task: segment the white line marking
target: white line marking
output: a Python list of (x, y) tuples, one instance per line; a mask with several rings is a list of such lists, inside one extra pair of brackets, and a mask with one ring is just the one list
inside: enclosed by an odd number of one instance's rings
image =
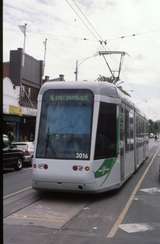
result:
[(141, 185), (148, 171), (152, 165), (154, 161), (154, 160), (157, 155), (159, 151), (159, 147), (158, 149), (154, 155), (151, 161), (144, 172), (142, 176), (136, 185), (133, 191), (124, 208), (117, 219), (107, 236), (107, 238), (113, 238), (118, 230), (119, 226), (123, 221), (128, 211), (130, 206), (131, 206), (133, 199), (134, 201), (135, 196)]
[(132, 223), (128, 224), (122, 224), (118, 227), (120, 228), (126, 232), (129, 233), (143, 232), (151, 230), (153, 230), (153, 227), (148, 224), (144, 223), (138, 224), (140, 223)]
[(140, 191), (145, 192), (150, 194), (159, 193), (160, 193), (160, 188), (154, 187), (150, 188), (146, 188), (140, 189)]
[(3, 200), (8, 199), (6, 198), (12, 197), (22, 192), (26, 191), (30, 189), (32, 189), (31, 185), (30, 187), (27, 187), (22, 189), (18, 191), (7, 195), (3, 197)]

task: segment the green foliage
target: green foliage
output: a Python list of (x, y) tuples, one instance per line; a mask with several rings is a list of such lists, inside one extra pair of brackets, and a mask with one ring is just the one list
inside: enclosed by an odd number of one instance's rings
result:
[(113, 83), (113, 81), (112, 77), (106, 77), (102, 75), (99, 75), (97, 79), (99, 81), (106, 81), (110, 83)]
[(149, 122), (149, 133), (157, 134), (160, 133), (160, 120), (154, 121), (153, 122), (150, 118), (148, 122)]

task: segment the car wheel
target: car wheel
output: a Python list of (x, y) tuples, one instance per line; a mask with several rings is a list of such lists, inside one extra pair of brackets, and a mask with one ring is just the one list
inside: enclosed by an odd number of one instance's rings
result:
[(15, 170), (19, 170), (22, 169), (23, 165), (22, 159), (17, 159), (17, 162), (15, 166)]

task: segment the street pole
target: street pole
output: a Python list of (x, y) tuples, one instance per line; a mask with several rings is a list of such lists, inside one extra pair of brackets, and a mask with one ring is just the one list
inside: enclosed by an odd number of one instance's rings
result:
[(75, 81), (78, 81), (78, 60), (76, 60), (76, 68), (74, 74), (75, 72)]
[(23, 48), (22, 61), (22, 67), (24, 67), (25, 55), (26, 39), (26, 34), (27, 24), (25, 23), (23, 27), (24, 27), (22, 33), (23, 31), (24, 37)]
[(19, 25), (19, 27), (24, 36), (23, 47), (22, 55), (21, 64), (20, 79), (20, 100), (21, 102), (21, 97), (23, 92), (22, 89), (22, 72), (24, 65), (25, 57), (25, 53), (26, 39), (26, 34), (27, 24), (26, 23), (23, 25)]
[(79, 66), (89, 59), (95, 57), (99, 55), (99, 53), (97, 53), (93, 55), (85, 58), (81, 60), (83, 61), (79, 62), (78, 61), (77, 59), (76, 62), (76, 68), (74, 73), (75, 75), (75, 81), (78, 81), (79, 67)]
[(47, 39), (46, 37), (44, 43), (43, 41), (44, 45), (44, 58), (43, 63), (44, 61), (43, 66), (43, 76), (45, 71), (46, 58), (47, 44)]

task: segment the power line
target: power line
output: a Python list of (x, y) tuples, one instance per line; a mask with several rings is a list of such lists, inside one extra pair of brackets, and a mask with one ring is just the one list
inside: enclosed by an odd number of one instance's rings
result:
[[(139, 36), (141, 36), (152, 33), (160, 32), (160, 30), (154, 30), (156, 31), (151, 31), (136, 33), (123, 35), (116, 37), (111, 38), (107, 38), (103, 41), (95, 39), (97, 40), (95, 40), (87, 37), (73, 36), (58, 35), (50, 33), (51, 32), (45, 32), (46, 33), (45, 34), (50, 35), (54, 36), (53, 37), (53, 38), (58, 39), (77, 39), (81, 41), (86, 41), (97, 42), (101, 44), (102, 45), (103, 42), (106, 46), (109, 40), (110, 41), (116, 40), (120, 39), (123, 40), (127, 38), (133, 38)], [(41, 35), (45, 35), (44, 34), (44, 32), (38, 31), (39, 32), (33, 31), (28, 30), (28, 32), (31, 32), (33, 34), (37, 34), (37, 33)], [(10, 30), (9, 28), (8, 30)], [(102, 43), (100, 43), (101, 41)]]
[(68, 0), (65, 0), (66, 2), (74, 12), (79, 18), (81, 21), (92, 35), (92, 37), (93, 35), (96, 40), (97, 40), (97, 37), (94, 33), (87, 25), (85, 22), (78, 13), (72, 6)]
[(96, 34), (98, 36), (97, 40), (104, 49), (105, 51), (106, 49), (105, 45), (107, 45), (107, 40), (103, 40), (102, 36), (98, 33), (96, 29), (92, 23), (86, 15), (81, 9), (75, 0), (72, 0), (72, 1), (83, 16), (89, 25)]
[[(89, 24), (90, 28), (88, 26), (77, 12), (72, 6), (69, 2), (68, 0), (65, 0), (72, 9), (80, 19), (87, 28), (92, 34), (96, 39), (101, 44), (105, 51), (107, 51), (105, 45), (104, 47), (104, 43), (105, 43), (106, 46), (107, 42), (106, 41), (104, 42), (102, 37), (99, 34), (96, 30), (95, 28), (88, 18), (82, 11), (76, 2), (72, 0), (72, 1), (83, 16), (87, 22)], [(113, 79), (115, 78), (113, 73), (108, 62), (106, 58), (104, 58), (106, 64), (110, 72)], [(90, 29), (91, 27), (93, 31), (90, 31)], [(98, 38), (99, 37), (100, 37), (100, 41)], [(95, 32), (96, 34), (93, 33)], [(96, 36), (98, 35), (98, 37)]]
[[(105, 41), (103, 41), (103, 39), (97, 31), (89, 19), (83, 12), (75, 1), (73, 0), (72, 1), (83, 16), (88, 24), (86, 26), (86, 24), (79, 14), (77, 12), (72, 6), (69, 2), (68, 0), (65, 0), (72, 9), (80, 19), (86, 27), (92, 34), (95, 38), (103, 47), (105, 50), (104, 43), (106, 46), (107, 42)], [(91, 27), (88, 27), (88, 25), (89, 25)], [(92, 31), (91, 29), (92, 27)]]
[(88, 23), (97, 35), (97, 36), (101, 39), (97, 41), (102, 41), (103, 43), (103, 39), (100, 34), (99, 34), (94, 26), (87, 16), (85, 15), (79, 6), (76, 2), (77, 1), (73, 0), (72, 1), (80, 12), (84, 17)]
[[(100, 35), (98, 33), (98, 36), (100, 36), (100, 41), (97, 36), (96, 37), (97, 33), (99, 32), (96, 31), (96, 36), (95, 33), (94, 34), (95, 30), (95, 29), (92, 25), (91, 23), (79, 7), (80, 6), (76, 5), (79, 10), (83, 16), (84, 16), (86, 20), (92, 28), (93, 30), (94, 28), (94, 32), (91, 30), (85, 22), (77, 12), (72, 6), (68, 0), (65, 0), (66, 2), (75, 13), (80, 19), (85, 26), (89, 31), (96, 39), (97, 40), (98, 40), (101, 45), (102, 45), (105, 50), (106, 50), (105, 45), (104, 47), (103, 41)], [(111, 68), (110, 67), (106, 59), (105, 60), (105, 61), (107, 65), (109, 68), (109, 70), (111, 73), (111, 75), (113, 79), (115, 78), (113, 72), (111, 72)]]
[[(100, 39), (100, 41), (97, 37), (97, 39), (104, 49), (106, 51), (107, 51), (105, 46), (107, 45), (107, 40), (104, 41), (102, 37), (97, 31), (93, 24), (92, 23), (86, 15), (81, 9), (75, 0), (72, 0), (72, 1), (83, 16), (89, 25), (94, 31), (96, 34)], [(104, 58), (106, 64), (113, 78), (114, 78), (114, 75), (106, 58)], [(108, 49), (109, 51), (109, 48)]]
[(107, 41), (110, 41), (119, 39), (123, 39), (135, 37), (142, 35), (144, 35), (156, 32), (160, 32), (160, 30), (152, 30), (154, 31), (150, 31), (135, 33), (123, 35), (116, 37), (111, 38), (107, 38)]

